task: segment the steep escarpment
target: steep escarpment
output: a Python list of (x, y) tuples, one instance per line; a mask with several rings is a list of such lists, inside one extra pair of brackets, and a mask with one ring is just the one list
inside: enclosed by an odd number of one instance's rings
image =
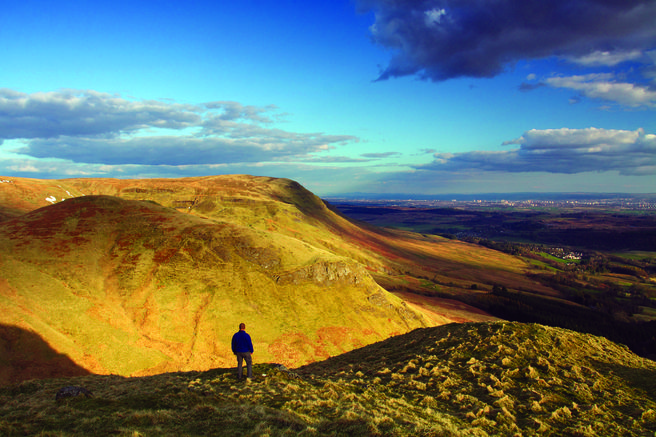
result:
[(296, 365), (331, 356), (426, 324), (423, 318), (377, 285), (362, 265), (289, 236), (187, 214), (147, 201), (131, 201), (111, 196), (86, 196), (66, 200), (3, 222), (0, 231), (0, 323), (37, 333), (56, 351), (67, 355), (77, 364), (93, 372), (132, 375), (178, 370), (204, 369), (233, 364), (229, 341), (239, 322), (246, 322), (254, 339), (257, 359)]

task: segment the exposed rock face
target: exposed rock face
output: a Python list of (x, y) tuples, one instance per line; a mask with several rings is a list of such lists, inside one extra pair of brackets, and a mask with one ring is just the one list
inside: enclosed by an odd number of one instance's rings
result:
[(337, 262), (320, 262), (289, 272), (287, 272), (276, 277), (276, 281), (281, 284), (285, 284), (289, 283), (296, 284), (309, 280), (324, 285), (329, 286), (335, 282), (342, 282), (354, 285), (362, 283), (362, 278), (369, 275), (362, 267), (351, 263), (347, 263), (343, 261)]

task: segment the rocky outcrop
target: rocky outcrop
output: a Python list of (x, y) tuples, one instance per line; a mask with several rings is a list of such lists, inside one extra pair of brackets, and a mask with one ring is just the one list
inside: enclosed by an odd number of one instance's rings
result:
[(307, 281), (312, 281), (319, 284), (326, 285), (336, 282), (344, 282), (356, 285), (362, 283), (364, 276), (369, 276), (367, 272), (360, 266), (354, 263), (341, 261), (335, 262), (320, 262), (291, 271), (276, 275), (275, 279), (277, 283), (282, 285), (291, 283), (296, 284)]

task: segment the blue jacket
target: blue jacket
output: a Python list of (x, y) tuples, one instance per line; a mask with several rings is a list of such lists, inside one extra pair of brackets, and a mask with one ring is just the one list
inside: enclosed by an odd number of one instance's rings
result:
[(241, 330), (233, 335), (232, 340), (232, 349), (233, 353), (241, 353), (248, 352), (253, 353), (253, 347), (250, 335)]

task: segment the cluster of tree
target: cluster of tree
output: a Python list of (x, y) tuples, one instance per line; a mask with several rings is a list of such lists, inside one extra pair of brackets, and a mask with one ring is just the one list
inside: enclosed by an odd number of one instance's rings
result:
[(524, 244), (507, 241), (496, 241), (483, 238), (471, 237), (460, 238), (464, 241), (477, 244), (491, 249), (518, 256), (527, 254), (532, 251)]
[(656, 307), (656, 301), (650, 299), (656, 291), (646, 285), (636, 283), (626, 286), (622, 286), (615, 282), (602, 282), (571, 272), (559, 272), (555, 274), (529, 274), (530, 277), (547, 286), (562, 293), (570, 301), (611, 314), (623, 313), (630, 315), (642, 312), (640, 306)]
[(538, 260), (557, 269), (592, 273), (613, 273), (629, 275), (638, 278), (648, 278), (650, 274), (656, 273), (656, 259), (646, 257), (641, 260), (634, 260), (596, 252), (592, 253), (583, 253), (580, 263), (565, 265), (557, 261), (547, 259), (538, 254), (542, 252), (550, 252), (550, 248), (542, 245), (535, 244), (519, 243), (507, 241), (496, 241), (479, 238), (466, 238), (465, 240), (482, 246), (509, 254)]

